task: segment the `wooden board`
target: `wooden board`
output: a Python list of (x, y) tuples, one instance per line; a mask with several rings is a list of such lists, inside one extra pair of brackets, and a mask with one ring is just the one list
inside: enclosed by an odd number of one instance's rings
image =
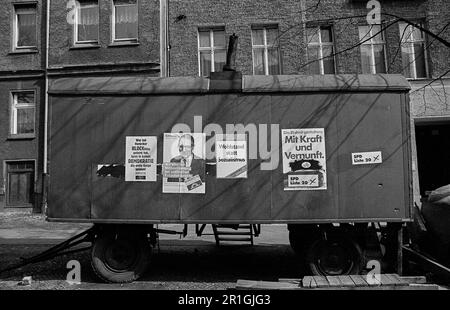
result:
[(368, 284), (363, 276), (359, 275), (350, 275), (350, 277), (357, 287), (358, 286), (368, 286)]
[(338, 277), (334, 276), (328, 276), (326, 277), (329, 283), (329, 286), (334, 287), (338, 287), (342, 286), (342, 284)]
[(342, 286), (347, 287), (352, 287), (356, 286), (354, 282), (351, 278), (350, 276), (337, 276), (342, 284)]
[(285, 282), (278, 282), (262, 281), (240, 280), (238, 280), (236, 284), (236, 288), (239, 289), (269, 289), (273, 290), (280, 289), (294, 289), (299, 287), (298, 284), (294, 284)]
[(329, 282), (328, 282), (326, 277), (322, 276), (315, 276), (313, 277), (316, 283), (318, 288), (325, 287), (329, 287)]
[(302, 281), (302, 287), (309, 288), (316, 288), (317, 286), (316, 282), (314, 278), (314, 277), (309, 276), (305, 276)]
[(393, 285), (398, 286), (407, 286), (408, 284), (408, 282), (404, 280), (403, 280), (396, 274), (385, 274), (385, 276), (389, 278), (393, 281)]

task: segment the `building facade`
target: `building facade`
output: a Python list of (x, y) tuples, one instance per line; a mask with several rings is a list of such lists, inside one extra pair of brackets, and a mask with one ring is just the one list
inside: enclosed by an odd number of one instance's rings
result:
[(0, 211), (9, 208), (24, 208), (40, 210), (42, 198), (43, 136), (44, 111), (43, 107), (44, 97), (45, 53), (45, 1), (8, 0), (3, 2), (0, 12), (0, 30), (2, 39), (0, 43), (0, 184)]
[[(210, 72), (223, 70), (229, 36), (235, 34), (239, 37), (236, 58), (236, 69), (246, 75), (309, 74), (374, 74), (379, 73), (402, 74), (409, 79), (413, 89), (410, 93), (413, 134), (417, 138), (413, 169), (420, 182), (416, 184), (417, 197), (441, 185), (450, 184), (450, 166), (447, 162), (450, 148), (450, 74), (450, 48), (422, 29), (427, 29), (446, 41), (450, 41), (450, 3), (445, 0), (406, 0), (380, 1), (383, 14), (379, 24), (369, 25), (367, 4), (365, 0), (176, 0), (79, 0), (57, 1), (7, 0), (8, 4), (1, 11), (0, 72), (0, 172), (0, 210), (20, 206), (40, 208), (45, 187), (42, 176), (46, 171), (43, 159), (46, 155), (45, 130), (45, 83), (64, 78), (87, 76), (141, 75), (146, 76), (209, 76)], [(415, 23), (419, 28), (413, 27), (399, 17)], [(47, 4), (49, 15), (47, 27)]]

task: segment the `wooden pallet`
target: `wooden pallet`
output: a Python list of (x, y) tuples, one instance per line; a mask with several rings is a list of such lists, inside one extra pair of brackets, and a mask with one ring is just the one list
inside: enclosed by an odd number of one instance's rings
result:
[(375, 279), (368, 282), (366, 276), (361, 275), (339, 276), (306, 276), (302, 279), (281, 279), (277, 282), (263, 281), (238, 280), (235, 287), (237, 289), (259, 289), (282, 290), (309, 290), (313, 289), (326, 290), (332, 289), (347, 290), (428, 290), (437, 290), (441, 288), (437, 285), (433, 284), (426, 284), (426, 277), (401, 277), (396, 274), (381, 274), (378, 281)]

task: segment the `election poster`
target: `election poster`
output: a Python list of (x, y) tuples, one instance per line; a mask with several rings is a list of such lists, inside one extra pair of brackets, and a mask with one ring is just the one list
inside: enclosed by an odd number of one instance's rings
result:
[(216, 137), (215, 149), (216, 155), (216, 177), (219, 179), (226, 179), (247, 178), (248, 163), (247, 162), (247, 143), (245, 135), (231, 135), (217, 134)]
[(325, 140), (324, 128), (305, 128), (303, 129), (282, 129), (282, 141), (284, 185), (284, 190), (288, 191), (311, 190), (327, 190)]
[(163, 144), (163, 163), (162, 167), (163, 183), (163, 193), (180, 193), (205, 194), (205, 147), (206, 137), (204, 133), (165, 133)]
[(151, 182), (156, 181), (157, 150), (157, 136), (127, 136), (125, 150), (126, 150), (125, 159), (125, 181), (144, 182)]

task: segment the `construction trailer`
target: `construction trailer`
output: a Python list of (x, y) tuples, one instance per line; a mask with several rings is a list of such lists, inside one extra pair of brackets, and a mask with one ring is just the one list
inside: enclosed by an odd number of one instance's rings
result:
[[(326, 275), (360, 274), (370, 259), (380, 260), (384, 269), (401, 273), (402, 224), (411, 220), (413, 203), (409, 103), (409, 83), (401, 75), (242, 76), (234, 73), (207, 78), (193, 77), (153, 78), (141, 76), (111, 77), (57, 78), (49, 83), (49, 169), (47, 217), (49, 221), (94, 223), (92, 257), (94, 270), (104, 280), (114, 282), (134, 281), (144, 272), (151, 249), (157, 239), (156, 225), (165, 223), (229, 225), (287, 223), (291, 245), (313, 274)], [(184, 169), (180, 159), (188, 148), (195, 154), (189, 169)], [(189, 131), (192, 145), (184, 145)], [(237, 152), (224, 152), (227, 147)]]

